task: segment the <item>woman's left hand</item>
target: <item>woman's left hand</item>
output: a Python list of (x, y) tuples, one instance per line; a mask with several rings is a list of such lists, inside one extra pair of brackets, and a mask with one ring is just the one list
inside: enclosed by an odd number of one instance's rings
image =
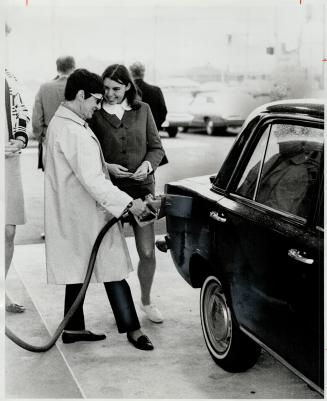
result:
[(138, 181), (142, 181), (145, 180), (148, 174), (148, 164), (146, 163), (142, 163), (134, 173), (133, 175), (128, 178), (130, 178)]
[(5, 154), (6, 158), (9, 157), (17, 155), (20, 152), (24, 145), (22, 141), (18, 140), (11, 139), (8, 144), (7, 142), (5, 145)]

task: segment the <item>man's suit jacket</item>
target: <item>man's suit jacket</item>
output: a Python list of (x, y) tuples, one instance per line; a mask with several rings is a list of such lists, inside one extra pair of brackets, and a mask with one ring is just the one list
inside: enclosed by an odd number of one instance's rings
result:
[(61, 102), (64, 101), (64, 94), (67, 80), (67, 76), (63, 76), (45, 83), (41, 85), (39, 90), (36, 96), (32, 116), (32, 122), (33, 132), (36, 138), (40, 140), (45, 137), (47, 128), (51, 119), (54, 115), (58, 108)]
[(135, 79), (135, 83), (138, 88), (143, 102), (149, 104), (151, 110), (158, 130), (159, 131), (163, 122), (164, 122), (167, 114), (167, 110), (164, 98), (161, 90), (159, 87), (148, 84), (144, 80), (140, 79)]

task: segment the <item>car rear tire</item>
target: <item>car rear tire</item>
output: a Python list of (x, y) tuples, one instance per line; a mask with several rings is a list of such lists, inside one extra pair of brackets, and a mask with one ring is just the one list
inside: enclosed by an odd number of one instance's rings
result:
[(209, 276), (202, 285), (200, 297), (200, 312), (202, 329), (206, 345), (213, 360), (223, 369), (230, 372), (241, 372), (253, 367), (261, 353), (261, 347), (243, 333), (240, 330), (235, 323), (220, 281), (215, 276)]
[(213, 121), (209, 118), (206, 118), (205, 121), (205, 128), (207, 135), (211, 136), (224, 135), (226, 132), (226, 127), (222, 126), (216, 127), (218, 126), (215, 126)]
[(169, 136), (169, 137), (173, 138), (176, 137), (176, 136), (178, 132), (178, 127), (170, 127), (166, 128), (167, 132)]
[(208, 118), (208, 119), (205, 120), (205, 128), (207, 135), (211, 136), (214, 135), (215, 135), (216, 131), (216, 127), (215, 129), (214, 124), (212, 120)]

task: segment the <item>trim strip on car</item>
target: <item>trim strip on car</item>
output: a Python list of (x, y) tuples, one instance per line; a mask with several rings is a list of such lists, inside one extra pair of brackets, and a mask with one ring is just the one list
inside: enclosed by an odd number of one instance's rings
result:
[(312, 387), (318, 392), (322, 395), (324, 395), (324, 390), (320, 388), (317, 384), (314, 383), (286, 361), (278, 354), (269, 347), (262, 342), (250, 332), (242, 326), (240, 326), (240, 329), (249, 337), (263, 348), (276, 359), (279, 361), (290, 370), (298, 376)]
[(254, 208), (259, 211), (264, 211), (266, 210), (271, 211), (275, 213), (280, 216), (284, 217), (293, 222), (296, 222), (302, 225), (304, 225), (307, 223), (307, 219), (287, 212), (279, 210), (263, 204), (252, 199), (245, 198), (244, 196), (234, 193), (230, 193), (230, 199), (233, 200), (235, 198), (241, 201), (244, 205), (253, 207)]
[[(269, 130), (265, 146), (265, 148), (263, 156), (260, 162), (260, 167), (256, 181), (255, 190), (252, 198), (254, 201), (257, 197), (257, 194), (259, 186), (259, 184), (261, 181), (262, 177), (261, 177), (264, 164), (266, 157), (268, 146), (270, 142), (271, 131), (272, 129), (272, 124), (269, 124), (268, 126)], [(258, 145), (260, 141), (263, 137), (265, 133), (266, 130), (265, 130), (259, 139), (257, 143), (257, 145)], [(254, 149), (255, 151), (257, 147)]]

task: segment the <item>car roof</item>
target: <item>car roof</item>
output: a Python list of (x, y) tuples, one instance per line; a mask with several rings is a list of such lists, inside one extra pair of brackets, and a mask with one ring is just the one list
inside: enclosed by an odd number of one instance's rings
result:
[(246, 126), (252, 119), (261, 114), (288, 114), (295, 115), (308, 116), (318, 118), (324, 120), (324, 108), (327, 104), (324, 99), (289, 99), (287, 100), (281, 100), (267, 103), (258, 107), (252, 111), (245, 121), (244, 126)]
[(257, 109), (258, 112), (278, 113), (303, 114), (308, 115), (313, 117), (324, 118), (324, 108), (327, 102), (323, 99), (290, 99), (288, 100), (284, 100), (268, 103), (262, 106)]

